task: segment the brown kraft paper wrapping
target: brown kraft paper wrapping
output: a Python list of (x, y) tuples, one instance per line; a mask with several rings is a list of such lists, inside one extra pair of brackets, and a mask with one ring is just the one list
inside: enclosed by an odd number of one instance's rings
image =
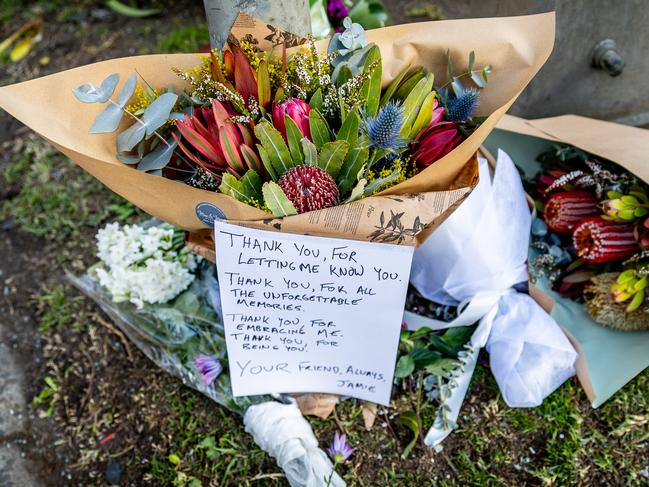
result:
[[(117, 133), (90, 136), (88, 129), (104, 106), (83, 104), (75, 99), (71, 90), (86, 82), (99, 83), (112, 72), (121, 74), (120, 86), (135, 69), (153, 86), (184, 85), (170, 68), (187, 69), (199, 63), (198, 54), (149, 55), (115, 59), (85, 66), (30, 81), (0, 88), (0, 107), (31, 128), (111, 189), (152, 215), (190, 231), (210, 228), (210, 221), (199, 219), (197, 208), (202, 203), (214, 204), (228, 220), (253, 226), (292, 232), (365, 239), (381, 227), (380, 215), (387, 221), (394, 214), (405, 213), (398, 218), (410, 230), (416, 218), (427, 233), (469, 193), (475, 177), (466, 177), (466, 187), (452, 186), (467, 162), (474, 157), (477, 149), (549, 56), (554, 43), (554, 13), (531, 16), (428, 22), (388, 27), (367, 32), (368, 41), (375, 42), (382, 51), (383, 84), (387, 84), (406, 65), (421, 65), (441, 77), (446, 71), (446, 52), (448, 48), (457, 67), (465, 65), (470, 51), (475, 50), (478, 68), (490, 64), (494, 68), (489, 83), (483, 91), (478, 115), (488, 116), (482, 125), (453, 151), (414, 177), (375, 196), (338, 208), (277, 219), (260, 210), (237, 201), (223, 194), (196, 189), (179, 182), (143, 173), (118, 161), (115, 157), (115, 135), (131, 122), (125, 120)], [(414, 243), (414, 236), (407, 232), (403, 240), (395, 239), (392, 243)], [(267, 41), (271, 43), (283, 38), (281, 31), (275, 31)], [(338, 226), (333, 221), (342, 215), (344, 220)], [(244, 22), (239, 24), (239, 29), (252, 24)], [(390, 241), (384, 235), (375, 241)], [(324, 41), (319, 46), (323, 52), (327, 46)]]
[(645, 162), (649, 154), (649, 130), (575, 115), (565, 115), (540, 119), (528, 120), (506, 114), (495, 128), (575, 146), (585, 151), (616, 163), (649, 184), (649, 166)]

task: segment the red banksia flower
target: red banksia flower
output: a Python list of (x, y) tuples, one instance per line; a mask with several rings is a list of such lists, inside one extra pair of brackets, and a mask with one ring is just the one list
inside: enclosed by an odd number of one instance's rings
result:
[(272, 113), (273, 123), (274, 127), (279, 130), (286, 141), (285, 115), (293, 120), (304, 137), (311, 139), (310, 130), (310, 124), (309, 120), (310, 106), (303, 100), (295, 98), (290, 98), (278, 103), (274, 103)]
[(459, 123), (453, 122), (441, 122), (436, 124), (432, 124), (422, 130), (417, 136), (413, 145), (413, 158), (422, 166), (428, 166), (441, 158), (447, 154), (452, 150), (462, 141), (463, 137), (459, 130)]
[(316, 166), (299, 166), (291, 169), (284, 174), (280, 179), (278, 183), (290, 201), (292, 202), (298, 213), (303, 213), (330, 207), (338, 205), (340, 200), (338, 186), (331, 176), (324, 170)]
[(599, 214), (598, 202), (592, 194), (586, 191), (568, 191), (553, 194), (548, 200), (545, 205), (543, 213), (543, 218), (549, 228), (553, 231), (559, 233), (570, 233), (581, 220), (587, 217)]
[(588, 263), (601, 263), (622, 260), (631, 256), (637, 252), (639, 247), (634, 237), (633, 226), (629, 224), (609, 221), (599, 217), (590, 217), (584, 219), (577, 224), (573, 232), (573, 243), (579, 258)]

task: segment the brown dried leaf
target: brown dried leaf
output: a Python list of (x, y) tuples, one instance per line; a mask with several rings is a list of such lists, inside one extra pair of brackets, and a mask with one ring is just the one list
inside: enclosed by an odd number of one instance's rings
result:
[(362, 409), (362, 414), (364, 421), (364, 425), (367, 431), (370, 431), (374, 423), (377, 416), (377, 412), (378, 408), (377, 404), (365, 401), (363, 404)]
[(305, 393), (307, 394), (292, 395), (296, 400), (303, 415), (309, 415), (316, 416), (322, 419), (327, 419), (334, 409), (338, 402), (339, 396), (331, 394), (317, 393)]

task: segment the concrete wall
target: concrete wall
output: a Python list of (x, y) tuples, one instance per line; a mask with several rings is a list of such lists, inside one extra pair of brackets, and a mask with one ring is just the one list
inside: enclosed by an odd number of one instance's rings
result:
[[(570, 113), (640, 125), (649, 125), (649, 0), (448, 0), (392, 2), (387, 3), (399, 22), (411, 22), (418, 19), (406, 18), (405, 13), (409, 7), (427, 4), (437, 5), (445, 18), (459, 18), (519, 15), (555, 10), (557, 14), (557, 37), (554, 51), (548, 62), (513, 107), (511, 113), (528, 118), (542, 117)], [(621, 75), (613, 77), (603, 71), (591, 67), (591, 50), (596, 43), (607, 38), (615, 39), (620, 54), (626, 64)]]

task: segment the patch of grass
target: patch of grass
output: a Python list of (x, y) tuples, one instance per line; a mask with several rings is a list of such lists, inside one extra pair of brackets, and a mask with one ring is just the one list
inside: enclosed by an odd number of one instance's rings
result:
[(509, 421), (512, 426), (518, 430), (522, 432), (527, 433), (535, 431), (538, 427), (538, 421), (530, 410), (526, 409), (513, 409), (509, 415)]
[(564, 386), (546, 399), (535, 411), (537, 415), (537, 426), (543, 428), (547, 435), (547, 441), (545, 445), (545, 459), (547, 464), (538, 472), (541, 479), (554, 479), (560, 485), (575, 484), (578, 480), (577, 464), (579, 451), (581, 446), (582, 428), (583, 419), (577, 407), (574, 387)]
[(45, 409), (40, 411), (39, 415), (42, 417), (49, 417), (53, 414), (56, 403), (59, 399), (59, 394), (60, 386), (53, 377), (45, 376), (43, 380), (45, 384), (37, 396), (34, 397), (32, 402), (35, 405), (44, 407)]
[(59, 327), (74, 325), (78, 328), (80, 320), (80, 311), (83, 297), (79, 296), (71, 296), (66, 293), (66, 288), (61, 285), (57, 285), (51, 288), (45, 287), (41, 294), (35, 295), (34, 298), (37, 313), (40, 317), (39, 324), (39, 332), (45, 333), (54, 328)]
[(0, 177), (8, 185), (19, 185), (20, 189), (14, 197), (4, 202), (0, 208), (0, 220), (13, 216), (20, 227), (25, 231), (58, 242), (70, 241), (74, 245), (74, 238), (79, 236), (80, 227), (94, 227), (111, 218), (125, 221), (137, 213), (134, 206), (108, 190), (98, 181), (75, 165), (63, 155), (44, 142), (32, 139), (4, 170)]
[[(26, 18), (39, 14), (59, 13), (64, 10), (69, 11), (73, 10), (77, 11), (83, 8), (87, 8), (93, 6), (101, 7), (104, 2), (100, 0), (75, 0), (73, 1), (67, 0), (0, 0), (0, 22), (3, 22), (18, 18), (22, 15)], [(19, 28), (18, 24), (15, 28)]]
[(489, 457), (479, 458), (475, 462), (465, 451), (459, 451), (453, 458), (455, 466), (461, 474), (461, 483), (464, 485), (487, 486), (503, 486), (507, 483), (500, 479), (489, 463)]
[(161, 53), (194, 52), (198, 51), (200, 47), (208, 45), (210, 42), (208, 28), (206, 23), (201, 23), (180, 28), (173, 30), (160, 40), (155, 50)]
[[(169, 439), (168, 446), (148, 461), (149, 469), (146, 478), (154, 485), (177, 485), (194, 487), (199, 481), (206, 485), (249, 485), (285, 485), (285, 479), (269, 456), (257, 447), (251, 437), (244, 431), (241, 417), (233, 415), (196, 392), (184, 387), (177, 387), (172, 383), (165, 397), (168, 409), (162, 428)], [(264, 479), (263, 483), (253, 482), (256, 476), (258, 481)]]

